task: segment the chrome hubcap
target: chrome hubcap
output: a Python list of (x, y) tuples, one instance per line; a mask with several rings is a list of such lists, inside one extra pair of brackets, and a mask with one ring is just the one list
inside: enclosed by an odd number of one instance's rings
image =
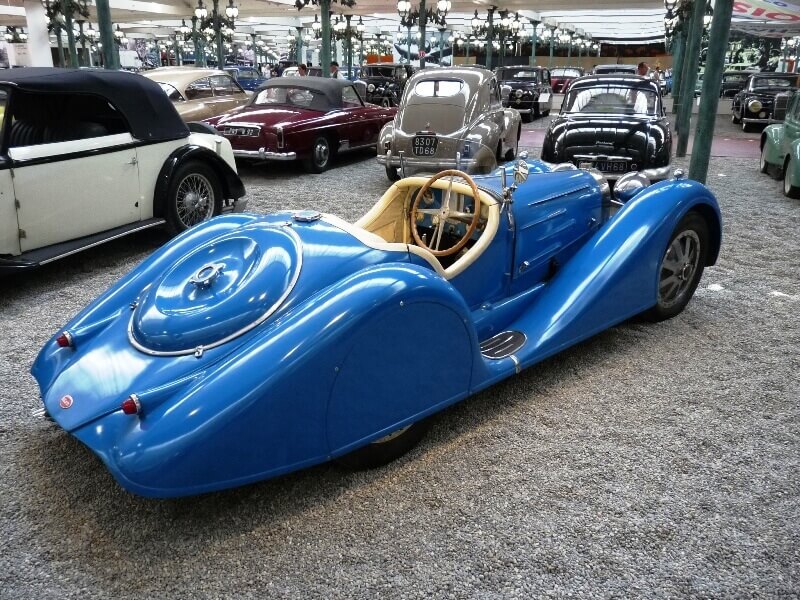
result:
[(665, 308), (669, 308), (682, 300), (691, 284), (699, 263), (700, 255), (700, 241), (698, 236), (692, 229), (683, 232), (675, 238), (668, 248), (661, 265), (659, 288), (659, 304)]
[(321, 141), (316, 144), (314, 151), (317, 164), (321, 166), (326, 164), (328, 160), (330, 151), (329, 150), (329, 145), (325, 142)]
[(206, 177), (197, 173), (186, 175), (178, 187), (177, 196), (177, 215), (182, 224), (186, 227), (191, 227), (211, 217), (213, 213), (215, 199), (212, 185)]

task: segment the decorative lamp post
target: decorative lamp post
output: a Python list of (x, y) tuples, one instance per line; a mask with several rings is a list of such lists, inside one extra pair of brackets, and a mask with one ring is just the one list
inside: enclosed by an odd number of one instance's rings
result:
[(223, 35), (226, 37), (232, 37), (235, 27), (235, 19), (238, 17), (239, 11), (238, 7), (234, 5), (233, 0), (229, 0), (228, 5), (225, 9), (224, 14), (220, 12), (219, 4), (219, 0), (213, 0), (212, 10), (210, 16), (202, 0), (198, 0), (198, 4), (195, 10), (195, 15), (199, 22), (199, 28), (208, 34), (210, 29), (216, 44), (216, 52), (217, 68), (222, 69), (225, 64), (225, 47), (223, 41)]
[[(312, 26), (315, 32), (319, 31), (318, 37), (322, 39), (322, 45), (320, 53), (320, 61), (322, 68), (322, 74), (325, 78), (330, 76), (331, 49), (331, 33), (330, 10), (332, 1), (336, 2), (337, 0), (295, 0), (295, 5), (298, 10), (310, 5), (320, 7), (321, 22), (318, 31), (315, 26), (317, 22), (315, 17), (315, 22)], [(355, 5), (355, 0), (338, 0), (338, 2), (341, 6), (352, 7)]]
[(363, 65), (363, 36), (365, 28), (361, 15), (359, 18), (356, 28), (357, 33), (359, 42), (359, 66)]
[[(451, 0), (437, 0), (435, 9), (430, 8), (426, 8), (426, 0), (420, 0), (419, 8), (413, 10), (410, 0), (398, 0), (397, 5), (397, 11), (401, 18), (401, 25), (407, 28), (410, 34), (410, 28), (417, 23), (420, 32), (419, 53), (420, 68), (425, 68), (426, 27), (429, 22), (442, 26), (446, 25), (446, 17), (452, 5)], [(409, 45), (409, 59), (410, 57), (410, 43)]]

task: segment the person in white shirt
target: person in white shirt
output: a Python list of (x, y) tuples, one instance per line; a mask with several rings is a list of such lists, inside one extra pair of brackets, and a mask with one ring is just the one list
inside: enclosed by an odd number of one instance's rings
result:
[(330, 77), (338, 79), (344, 79), (343, 74), (339, 71), (339, 67), (338, 62), (332, 61), (330, 64)]

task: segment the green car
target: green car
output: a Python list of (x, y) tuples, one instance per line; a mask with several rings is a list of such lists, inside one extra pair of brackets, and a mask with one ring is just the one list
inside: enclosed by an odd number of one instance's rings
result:
[(783, 190), (785, 195), (792, 198), (800, 198), (800, 91), (789, 94), (779, 94), (775, 101), (775, 117), (782, 109), (778, 106), (786, 101), (785, 117), (783, 122), (769, 125), (765, 128), (761, 136), (761, 148), (760, 171), (773, 176), (778, 179), (783, 177)]

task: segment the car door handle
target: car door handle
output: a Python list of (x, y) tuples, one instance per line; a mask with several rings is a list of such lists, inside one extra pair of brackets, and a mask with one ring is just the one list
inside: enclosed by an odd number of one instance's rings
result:
[(132, 165), (136, 165), (138, 164), (138, 160), (136, 156), (135, 156), (131, 158), (132, 159), (125, 164)]

